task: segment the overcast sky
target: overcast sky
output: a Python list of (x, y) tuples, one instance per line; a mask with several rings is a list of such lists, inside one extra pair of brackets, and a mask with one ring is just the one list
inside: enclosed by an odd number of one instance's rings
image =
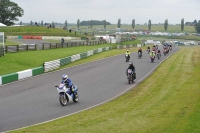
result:
[(117, 24), (118, 19), (120, 18), (122, 24), (126, 23), (127, 24), (131, 24), (134, 18), (137, 24), (142, 24), (147, 23), (150, 18), (152, 23), (164, 23), (164, 20), (168, 19), (169, 24), (175, 24), (180, 23), (182, 18), (184, 18), (185, 22), (189, 21), (200, 20), (200, 0), (10, 0), (16, 3), (24, 10), (24, 15), (18, 19), (23, 22), (30, 22), (31, 20), (34, 22), (39, 22), (42, 20), (45, 22), (53, 22), (51, 21), (57, 22), (64, 23), (66, 19), (69, 23), (77, 23), (77, 20), (80, 19), (80, 21), (87, 20), (105, 20), (113, 24)]

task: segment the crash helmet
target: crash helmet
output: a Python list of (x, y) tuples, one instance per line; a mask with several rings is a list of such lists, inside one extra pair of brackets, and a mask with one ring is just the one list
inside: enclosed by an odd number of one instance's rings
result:
[(133, 63), (131, 62), (130, 61), (129, 66), (133, 66)]
[(69, 78), (68, 77), (65, 73), (62, 77), (62, 80), (65, 81)]

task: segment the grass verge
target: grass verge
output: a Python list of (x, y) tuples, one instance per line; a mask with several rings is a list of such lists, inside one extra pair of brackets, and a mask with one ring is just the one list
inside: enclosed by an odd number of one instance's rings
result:
[(105, 104), (89, 110), (67, 117), (51, 122), (11, 132), (18, 133), (24, 132), (29, 133), (35, 132), (46, 133), (62, 132), (87, 133), (100, 133), (104, 132), (115, 133), (125, 132), (123, 133), (139, 132), (141, 133), (146, 132), (151, 132), (158, 133), (162, 132), (187, 133), (196, 133), (200, 131), (200, 125), (199, 127), (200, 119), (200, 82), (199, 84), (200, 76), (200, 61), (199, 63), (200, 55), (200, 47), (182, 47), (180, 51), (171, 57), (158, 67), (153, 74), (134, 89), (131, 90), (122, 96)]

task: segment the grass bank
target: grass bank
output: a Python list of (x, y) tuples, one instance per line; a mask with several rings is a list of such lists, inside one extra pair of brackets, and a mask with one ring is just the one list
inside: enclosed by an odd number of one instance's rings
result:
[(122, 96), (115, 99), (110, 102), (92, 109), (64, 118), (58, 120), (16, 131), (11, 132), (14, 133), (30, 133), (34, 132), (47, 133), (61, 132), (88, 133), (100, 133), (104, 132), (115, 133), (122, 133), (120, 132), (129, 133), (136, 132), (143, 133), (150, 132), (159, 133), (163, 132), (170, 133), (196, 133), (200, 131), (200, 82), (199, 84), (200, 77), (199, 72), (200, 74), (200, 47), (182, 47), (180, 51), (171, 57), (158, 67), (156, 71), (147, 79), (145, 80), (138, 86)]

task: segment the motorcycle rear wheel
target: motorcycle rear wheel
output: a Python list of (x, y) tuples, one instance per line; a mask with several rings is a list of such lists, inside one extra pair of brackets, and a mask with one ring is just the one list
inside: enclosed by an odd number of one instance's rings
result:
[(74, 92), (74, 96), (73, 100), (75, 103), (79, 101), (79, 96), (77, 92)]

